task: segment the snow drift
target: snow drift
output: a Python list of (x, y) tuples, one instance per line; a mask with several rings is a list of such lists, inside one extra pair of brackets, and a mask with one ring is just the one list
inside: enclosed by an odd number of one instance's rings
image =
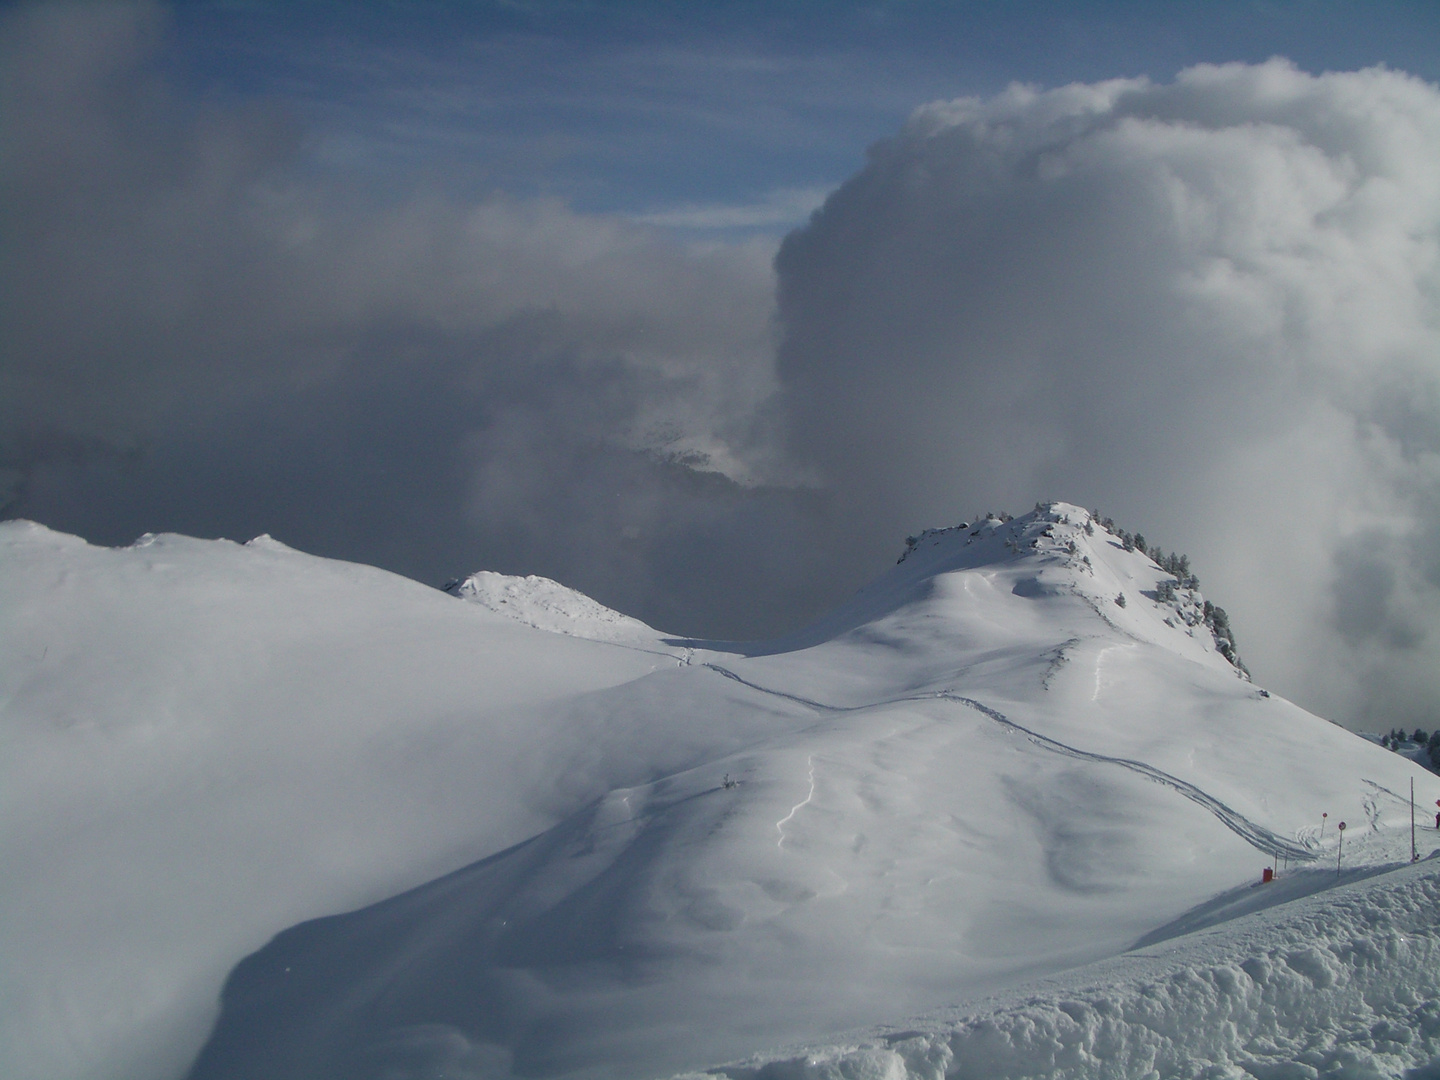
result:
[(1440, 1076), (1440, 870), (1433, 859), (1423, 866), (1407, 868), (1240, 920), (1221, 931), (1197, 934), (1162, 948), (1141, 949), (985, 1002), (984, 1009), (925, 1017), (843, 1043), (763, 1057), (676, 1080), (697, 1080), (700, 1075), (735, 1080), (937, 1080), (941, 1078), (1119, 1080), (1142, 1076), (1185, 1078), (1285, 1078), (1405, 1076), (1411, 1080)]
[[(172, 1076), (221, 1077), (664, 1076), (959, 1004), (1097, 962), (1117, 963), (1143, 936), (1200, 925), (1218, 894), (1258, 880), (1261, 867), (1334, 860), (1338, 819), (1348, 819), (1344, 864), (1376, 866), (1408, 856), (1408, 783), (1427, 805), (1440, 797), (1440, 779), (1252, 685), (1203, 619), (1204, 600), (1072, 506), (1053, 504), (1014, 520), (995, 519), (914, 537), (899, 565), (829, 617), (785, 640), (747, 647), (671, 639), (541, 579), (471, 578), (466, 603), (373, 570), (313, 559), (270, 543), (246, 546), (163, 538), (123, 551), (100, 550), (29, 525), (3, 526), (8, 648), (7, 768), (4, 856), (24, 874), (3, 886), (6, 939), (21, 961), (4, 967), (6, 1076)], [(936, 1020), (920, 1035), (937, 1055), (959, 1035)], [(1422, 993), (1406, 963), (1394, 964), (1396, 994)], [(225, 969), (253, 951), (225, 980), (220, 1019), (204, 1040)], [(869, 1075), (837, 1047), (833, 1076)], [(1408, 1060), (1419, 1061), (1430, 1037), (1417, 1019)], [(1257, 996), (1277, 1030), (1297, 1024)], [(1300, 1061), (1281, 1039), (1272, 1060)]]

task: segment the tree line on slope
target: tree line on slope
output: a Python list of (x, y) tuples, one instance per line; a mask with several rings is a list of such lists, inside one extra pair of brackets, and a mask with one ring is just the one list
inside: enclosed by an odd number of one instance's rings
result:
[(1433, 771), (1440, 772), (1440, 728), (1428, 734), (1418, 726), (1408, 737), (1403, 730), (1398, 728), (1393, 729), (1381, 738), (1381, 745), (1400, 754), (1404, 748), (1419, 747), (1422, 751), (1420, 763), (1427, 764)]
[[(1171, 576), (1170, 580), (1163, 581), (1157, 586), (1156, 600), (1163, 603), (1173, 603), (1180, 599), (1180, 592), (1197, 592), (1200, 583), (1197, 575), (1192, 571), (1188, 555), (1176, 552), (1166, 553), (1157, 545), (1150, 545), (1141, 533), (1132, 533), (1117, 526), (1112, 518), (1102, 516), (1098, 510), (1091, 510), (1092, 519), (1119, 540), (1125, 551), (1137, 551), (1147, 556), (1162, 570)], [(1235, 633), (1225, 610), (1207, 600), (1202, 600), (1202, 621), (1214, 637), (1217, 650), (1239, 671), (1248, 676), (1249, 672), (1240, 657)]]

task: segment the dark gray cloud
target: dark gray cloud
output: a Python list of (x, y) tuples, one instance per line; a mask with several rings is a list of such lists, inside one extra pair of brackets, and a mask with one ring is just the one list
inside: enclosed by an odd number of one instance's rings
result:
[(1329, 714), (1367, 723), (1434, 710), (1440, 687), (1440, 596), (1435, 589), (1434, 507), (1440, 488), (1440, 365), (1440, 92), (1420, 81), (1380, 69), (1312, 77), (1275, 62), (1189, 69), (1171, 86), (1128, 80), (941, 103), (919, 110), (901, 135), (874, 148), (868, 166), (833, 195), (813, 224), (787, 239), (778, 259), (783, 340), (779, 361), (795, 454), (841, 494), (865, 533), (955, 518), (978, 506), (1019, 506), (1051, 495), (1101, 506), (1167, 547), (1189, 548), (1215, 596), (1234, 612), (1252, 668), (1282, 690)]
[(1396, 610), (1397, 565), (1403, 558), (1403, 552), (1394, 551), (1392, 538), (1380, 532), (1368, 531), (1350, 537), (1336, 549), (1334, 563), (1335, 575), (1332, 588), (1335, 604), (1335, 627), (1350, 646), (1357, 647), (1373, 641), (1394, 649), (1415, 648), (1423, 638), (1423, 632)]
[(401, 198), (370, 197), (308, 169), (303, 131), (275, 108), (214, 106), (180, 97), (154, 69), (167, 18), (155, 6), (48, 5), (9, 11), (3, 22), (5, 129), (14, 135), (1, 167), (7, 229), (0, 281), (6, 300), (0, 441), (10, 516), (29, 516), (110, 544), (158, 529), (244, 538), (264, 530), (311, 551), (378, 563), (433, 583), (483, 567), (549, 574), (681, 632), (756, 633), (787, 624), (797, 603), (814, 608), (816, 583), (763, 551), (817, 513), (813, 494), (762, 483), (784, 475), (773, 449), (773, 244), (767, 240), (689, 247), (662, 229), (571, 211), (558, 201), (495, 196), (472, 203), (424, 190)]

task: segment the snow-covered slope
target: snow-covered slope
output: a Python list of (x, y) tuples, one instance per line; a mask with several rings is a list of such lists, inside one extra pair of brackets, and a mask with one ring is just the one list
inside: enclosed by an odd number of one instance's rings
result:
[(149, 1080), (181, 1074), (205, 1038), (227, 969), (287, 924), (383, 898), (532, 835), (610, 788), (693, 762), (684, 737), (650, 748), (629, 718), (611, 722), (603, 707), (573, 709), (585, 695), (677, 665), (669, 656), (538, 630), (380, 570), (306, 556), (266, 538), (244, 545), (160, 535), (119, 550), (98, 548), (27, 522), (0, 523), (0, 962), (0, 1075), (9, 1080), (78, 1077)]
[[(1218, 650), (1198, 597), (1163, 589), (1166, 574), (1071, 507), (1058, 503), (1028, 516), (921, 535), (895, 568), (829, 617), (786, 640), (739, 652), (679, 648), (643, 626), (616, 622), (545, 579), (470, 578), (487, 602), (465, 604), (382, 573), (278, 550), (163, 538), (147, 547), (108, 552), (22, 524), (2, 527), (6, 649), (5, 764), (28, 787), (4, 790), (3, 855), (26, 879), (1, 885), (6, 942), (24, 940), (19, 965), (6, 963), (0, 1073), (19, 1077), (178, 1076), (195, 1050), (224, 966), (284, 930), (230, 975), (222, 1013), (193, 1077), (662, 1076), (965, 1001), (1112, 956), (1259, 874), (1275, 852), (1297, 867), (1335, 858), (1336, 822), (1346, 819), (1345, 864), (1408, 858), (1408, 782), (1425, 806), (1440, 798), (1440, 778), (1254, 687)], [(57, 721), (90, 711), (109, 718), (97, 727)]]

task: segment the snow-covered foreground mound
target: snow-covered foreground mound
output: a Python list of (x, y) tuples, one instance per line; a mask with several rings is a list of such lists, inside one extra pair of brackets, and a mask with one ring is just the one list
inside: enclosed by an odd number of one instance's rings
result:
[[(1223, 1078), (1403, 1077), (1430, 1080), (1440, 1075), (1440, 870), (1433, 859), (1169, 942), (1090, 965), (986, 1001), (982, 1007), (922, 1017), (845, 1042), (766, 1055), (676, 1080), (722, 1077), (734, 1080), (934, 1080), (944, 1077), (1014, 1080), (1042, 1077), (1058, 1080), (1129, 1080), (1134, 1077)], [(1319, 873), (1332, 884), (1338, 875), (1328, 869)]]
[(548, 581), (476, 575), (453, 598), (377, 571), (310, 558), (269, 542), (245, 547), (172, 538), (111, 552), (25, 524), (0, 527), (5, 680), (1, 856), (20, 871), (0, 884), (7, 961), (0, 973), (0, 1076), (175, 1078), (200, 1048), (226, 969), (279, 933), (229, 976), (219, 1021), (190, 1073), (195, 1078), (656, 1077), (947, 1006), (1117, 955), (1167, 925), (1194, 927), (1217, 895), (1255, 880), (1275, 852), (1295, 867), (1336, 858), (1337, 821), (1347, 819), (1346, 866), (1409, 858), (1409, 781), (1423, 806), (1440, 797), (1440, 778), (1252, 686), (1221, 653), (1199, 597), (1068, 505), (915, 537), (900, 565), (830, 617), (787, 640), (737, 652), (667, 638)]

